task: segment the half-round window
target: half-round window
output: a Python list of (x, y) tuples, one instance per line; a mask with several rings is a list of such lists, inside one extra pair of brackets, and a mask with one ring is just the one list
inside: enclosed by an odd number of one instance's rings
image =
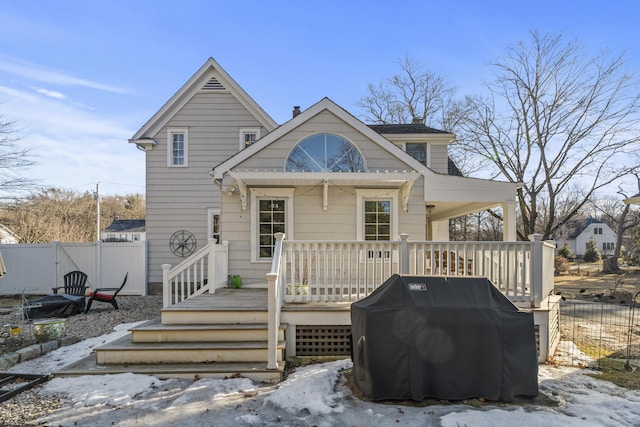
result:
[(299, 142), (292, 150), (285, 164), (285, 171), (292, 172), (362, 172), (366, 171), (365, 162), (357, 148), (351, 143), (343, 138), (333, 134), (317, 134), (306, 138)]

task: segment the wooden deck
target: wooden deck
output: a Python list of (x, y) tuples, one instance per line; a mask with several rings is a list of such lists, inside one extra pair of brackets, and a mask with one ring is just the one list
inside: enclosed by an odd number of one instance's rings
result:
[(226, 311), (234, 310), (239, 311), (259, 311), (268, 309), (267, 302), (267, 289), (257, 288), (237, 289), (221, 288), (216, 290), (215, 294), (203, 294), (185, 300), (179, 303), (163, 309), (163, 311), (182, 310), (206, 311), (210, 310), (215, 311), (219, 310)]
[[(162, 309), (167, 312), (178, 311), (267, 311), (268, 307), (267, 298), (267, 289), (263, 288), (242, 288), (238, 289), (220, 288), (215, 291), (215, 294), (204, 294), (190, 298), (170, 307)], [(294, 312), (307, 311), (350, 311), (351, 302), (335, 302), (329, 303), (308, 302), (304, 303), (284, 303), (281, 311), (290, 311)]]

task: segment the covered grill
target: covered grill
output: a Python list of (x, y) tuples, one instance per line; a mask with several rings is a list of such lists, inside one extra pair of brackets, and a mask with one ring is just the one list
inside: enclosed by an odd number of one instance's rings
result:
[(364, 394), (373, 400), (396, 399), (412, 399), (418, 401), (428, 397), (450, 400), (458, 400), (476, 397), (491, 400), (513, 401), (516, 396), (531, 397), (538, 395), (537, 370), (537, 357), (533, 313), (519, 310), (485, 278), (473, 277), (423, 277), (394, 275), (369, 296), (351, 305), (353, 352), (353, 379)]

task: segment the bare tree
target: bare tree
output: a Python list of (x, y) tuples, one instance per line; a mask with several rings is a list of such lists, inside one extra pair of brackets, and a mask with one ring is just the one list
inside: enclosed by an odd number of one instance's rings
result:
[[(92, 193), (77, 194), (75, 192), (50, 188), (31, 195), (23, 199), (0, 206), (0, 222), (9, 226), (20, 238), (22, 243), (48, 243), (56, 240), (66, 242), (85, 242), (95, 240), (96, 208), (96, 202)], [(101, 196), (101, 229), (107, 227), (116, 216), (122, 219), (140, 219), (145, 217), (144, 197), (140, 195), (117, 196)]]
[(34, 181), (23, 176), (21, 172), (34, 164), (29, 150), (18, 146), (20, 139), (15, 128), (15, 123), (7, 120), (0, 114), (0, 194), (8, 195), (13, 191), (30, 189)]
[(566, 41), (562, 33), (542, 35), (533, 30), (529, 45), (521, 42), (509, 50), (506, 56), (494, 65), (497, 71), (495, 79), (488, 85), (489, 99), (469, 98), (470, 115), (464, 123), (465, 143), (467, 149), (484, 159), (493, 169), (493, 176), (524, 184), (517, 192), (520, 217), (518, 233), (521, 238), (533, 233), (542, 233), (546, 239), (559, 227), (573, 217), (597, 191), (609, 186), (637, 166), (625, 161), (628, 152), (636, 150), (640, 137), (637, 127), (640, 98), (637, 80), (624, 71), (623, 55), (615, 56), (604, 53), (588, 59), (575, 41)]
[[(620, 199), (609, 196), (601, 199), (592, 201), (593, 207), (600, 215), (601, 219), (616, 231), (616, 241), (614, 247), (612, 256), (605, 259), (603, 263), (603, 272), (615, 273), (620, 270), (618, 262), (623, 244), (623, 241), (628, 231), (637, 228), (640, 224), (640, 213), (636, 210), (631, 212), (631, 205), (623, 203)], [(637, 186), (637, 194), (640, 194), (640, 174), (636, 173), (635, 175)], [(624, 198), (630, 197), (620, 186), (617, 193)]]
[(368, 95), (363, 97), (358, 104), (364, 111), (363, 119), (376, 124), (397, 124), (410, 123), (417, 119), (429, 126), (436, 126), (442, 129), (444, 124), (453, 124), (457, 122), (454, 108), (458, 105), (451, 99), (456, 89), (447, 83), (444, 77), (426, 69), (421, 63), (407, 55), (398, 61), (401, 71), (377, 85), (368, 84)]

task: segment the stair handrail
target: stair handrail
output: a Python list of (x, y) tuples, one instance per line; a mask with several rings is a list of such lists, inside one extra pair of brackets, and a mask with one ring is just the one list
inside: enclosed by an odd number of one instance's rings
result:
[[(220, 248), (228, 250), (228, 241), (224, 241), (220, 244), (217, 244), (215, 239), (209, 239), (207, 244), (190, 256), (172, 268), (171, 264), (162, 264), (161, 267), (163, 271), (163, 307), (167, 307), (194, 296), (202, 294), (208, 291), (215, 290), (216, 280), (216, 249)], [(193, 278), (188, 274), (189, 281), (193, 280), (195, 284), (199, 282), (199, 286), (195, 287), (190, 286), (182, 281), (179, 282), (174, 279), (186, 272), (190, 273), (188, 269), (194, 269)], [(201, 265), (199, 272), (196, 266), (199, 262)], [(207, 261), (206, 270), (204, 264), (205, 259)]]

